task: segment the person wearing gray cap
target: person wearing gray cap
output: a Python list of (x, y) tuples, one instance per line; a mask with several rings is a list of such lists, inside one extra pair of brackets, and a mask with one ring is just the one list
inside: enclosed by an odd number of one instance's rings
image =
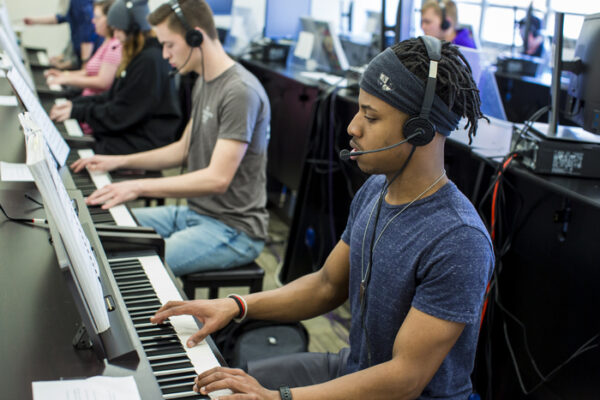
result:
[(122, 42), (122, 59), (116, 73), (116, 78), (110, 90), (100, 95), (81, 97), (53, 107), (50, 113), (52, 119), (59, 122), (71, 118), (87, 123), (96, 141), (94, 147), (95, 152), (99, 154), (128, 154), (152, 149), (166, 145), (174, 141), (181, 123), (181, 112), (173, 81), (169, 76), (169, 64), (163, 60), (161, 47), (146, 19), (149, 11), (147, 0), (116, 0), (110, 8), (107, 15), (108, 25), (114, 30), (114, 37)]

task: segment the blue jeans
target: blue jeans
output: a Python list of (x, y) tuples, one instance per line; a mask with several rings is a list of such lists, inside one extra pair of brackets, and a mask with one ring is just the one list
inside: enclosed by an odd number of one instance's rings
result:
[(242, 232), (238, 231), (215, 219), (192, 211), (186, 206), (161, 206), (163, 207), (140, 208), (132, 210), (139, 223), (143, 226), (153, 227), (159, 235), (165, 238), (166, 256), (166, 262), (177, 277), (183, 275), (204, 270), (225, 269), (246, 264), (254, 260), (260, 253), (264, 246), (264, 241), (252, 238)]

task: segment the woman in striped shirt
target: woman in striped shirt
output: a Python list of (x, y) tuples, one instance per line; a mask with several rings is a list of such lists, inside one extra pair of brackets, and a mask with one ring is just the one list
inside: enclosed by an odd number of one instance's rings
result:
[(107, 13), (114, 0), (97, 0), (94, 4), (94, 16), (92, 20), (95, 26), (96, 33), (105, 38), (104, 42), (97, 50), (87, 63), (82, 69), (75, 71), (61, 71), (54, 69), (47, 70), (45, 74), (48, 84), (57, 84), (77, 87), (83, 89), (82, 95), (86, 96), (99, 94), (107, 90), (111, 87), (121, 60), (121, 50), (122, 46), (120, 41), (113, 37), (113, 32), (107, 23)]

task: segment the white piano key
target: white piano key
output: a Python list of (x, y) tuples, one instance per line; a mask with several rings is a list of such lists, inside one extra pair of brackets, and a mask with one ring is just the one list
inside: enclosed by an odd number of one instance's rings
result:
[(44, 66), (48, 66), (49, 64), (49, 59), (45, 51), (38, 51), (37, 54), (37, 58), (40, 65)]
[[(131, 214), (125, 205), (119, 205), (108, 209), (116, 223), (120, 226), (137, 226)], [(90, 176), (95, 186), (99, 189), (111, 183), (110, 177), (106, 172), (90, 171), (88, 170)], [(82, 149), (78, 150), (79, 158), (87, 158), (93, 156), (94, 154), (93, 150), (89, 149)]]
[(52, 84), (52, 83), (48, 85), (48, 86), (51, 91), (54, 91), (59, 92), (63, 90), (62, 86), (59, 84)]
[(83, 137), (84, 135), (83, 131), (82, 131), (78, 122), (76, 119), (71, 118), (64, 121), (64, 125), (68, 135), (74, 137)]
[[(192, 348), (188, 348), (186, 343), (190, 336), (199, 330), (193, 317), (188, 315), (183, 316), (176, 316), (169, 319), (176, 332), (178, 337), (184, 348), (197, 374), (201, 373), (212, 368), (221, 366), (206, 341), (203, 341)], [(182, 300), (181, 296), (165, 269), (165, 267), (158, 256), (139, 257), (139, 259), (162, 304), (172, 300)], [(211, 398), (231, 394), (231, 390), (222, 390), (208, 394)]]

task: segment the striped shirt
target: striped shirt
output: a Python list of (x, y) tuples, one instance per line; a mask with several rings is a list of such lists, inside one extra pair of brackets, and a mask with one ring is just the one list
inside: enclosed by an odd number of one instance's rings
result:
[[(87, 76), (97, 76), (103, 63), (106, 64), (119, 65), (121, 60), (121, 50), (122, 46), (120, 41), (115, 38), (107, 38), (90, 59), (85, 67)], [(112, 84), (112, 81), (105, 89), (97, 89), (85, 88), (82, 94), (84, 96), (94, 95), (99, 94), (109, 89)]]

